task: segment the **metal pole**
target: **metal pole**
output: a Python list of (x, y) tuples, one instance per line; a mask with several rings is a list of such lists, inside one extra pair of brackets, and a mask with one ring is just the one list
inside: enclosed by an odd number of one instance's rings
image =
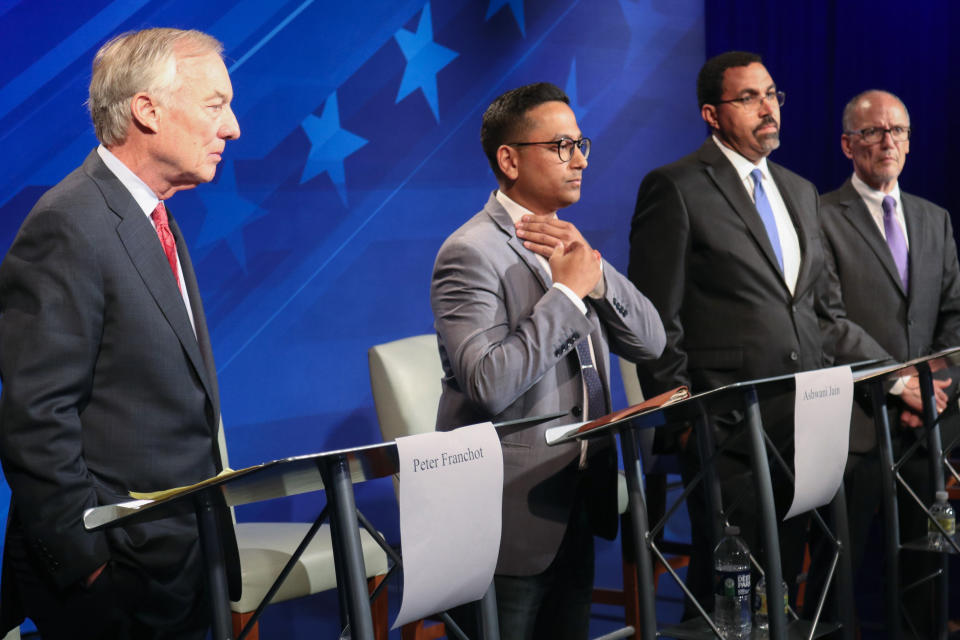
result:
[(626, 484), (627, 482), (631, 540), (621, 540), (621, 544), (632, 544), (635, 556), (638, 578), (641, 633), (643, 638), (652, 640), (657, 637), (657, 631), (655, 600), (655, 591), (653, 585), (653, 567), (649, 549), (646, 543), (646, 536), (649, 528), (642, 479), (642, 464), (639, 453), (639, 440), (635, 429), (628, 425), (620, 434)]
[(487, 591), (482, 598), (479, 605), (480, 611), (480, 637), (484, 640), (500, 640), (495, 588), (492, 580)]
[(880, 474), (882, 495), (881, 506), (884, 523), (884, 551), (886, 558), (885, 594), (886, 604), (887, 632), (890, 640), (900, 640), (899, 559), (900, 540), (898, 514), (898, 503), (894, 472), (894, 462), (890, 432), (889, 418), (886, 406), (886, 397), (882, 382), (878, 380), (870, 383), (872, 402), (880, 460)]
[[(944, 489), (945, 483), (943, 464), (941, 460), (942, 456), (940, 427), (937, 421), (938, 411), (936, 405), (931, 372), (928, 365), (920, 368), (919, 379), (923, 402), (924, 422), (927, 428), (927, 449), (930, 477), (933, 493)], [(948, 634), (947, 623), (949, 615), (949, 557), (945, 552), (939, 555), (940, 572), (935, 583), (936, 588), (934, 629), (937, 638), (946, 639)], [(931, 504), (933, 496), (922, 496), (925, 506)]]
[(333, 459), (323, 461), (320, 466), (330, 509), (331, 540), (334, 551), (335, 568), (339, 593), (346, 605), (346, 619), (340, 619), (344, 626), (349, 625), (352, 640), (374, 640), (373, 625), (366, 583), (366, 576), (352, 484), (348, 463), (345, 457), (339, 456)]
[(842, 637), (846, 640), (853, 640), (855, 636), (855, 609), (851, 549), (844, 484), (841, 482), (840, 488), (830, 506), (832, 520), (834, 524), (834, 532), (839, 542), (839, 558), (835, 583), (838, 621), (842, 624)]
[(207, 580), (212, 616), (212, 640), (233, 640), (229, 598), (223, 554), (216, 515), (209, 491), (200, 491), (194, 501), (200, 542), (207, 574)]
[(784, 599), (783, 580), (776, 516), (768, 459), (764, 442), (762, 421), (755, 387), (751, 386), (746, 390), (744, 395), (748, 432), (750, 437), (752, 466), (758, 502), (760, 506), (761, 522), (761, 534), (765, 549), (764, 566), (767, 584), (770, 637), (774, 640), (786, 640), (788, 636), (787, 621), (782, 606), (776, 606)]

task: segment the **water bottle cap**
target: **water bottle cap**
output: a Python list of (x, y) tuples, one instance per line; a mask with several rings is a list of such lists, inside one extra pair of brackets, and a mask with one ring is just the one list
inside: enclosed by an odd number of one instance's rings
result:
[(725, 528), (724, 532), (726, 536), (739, 536), (740, 532), (740, 528), (734, 525), (730, 525)]
[(946, 502), (948, 499), (948, 495), (949, 495), (947, 491), (937, 491), (936, 494), (936, 498), (938, 502)]

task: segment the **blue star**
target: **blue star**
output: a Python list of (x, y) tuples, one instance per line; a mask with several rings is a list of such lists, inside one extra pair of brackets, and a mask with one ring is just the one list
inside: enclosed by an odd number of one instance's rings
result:
[(460, 54), (434, 42), (429, 1), (424, 7), (416, 33), (402, 28), (395, 33), (395, 38), (407, 62), (396, 101), (398, 103), (416, 89), (421, 89), (437, 121), (439, 122), (436, 74)]
[(486, 22), (504, 6), (509, 6), (520, 29), (521, 34), (525, 39), (525, 24), (523, 6), (523, 0), (490, 0), (485, 19)]
[(625, 58), (625, 65), (629, 66), (635, 62), (649, 42), (658, 34), (666, 19), (653, 8), (650, 0), (619, 0), (620, 7), (631, 34), (628, 48)]
[(325, 171), (335, 186), (343, 204), (347, 206), (347, 197), (343, 160), (367, 144), (367, 140), (340, 127), (340, 122), (337, 95), (335, 91), (327, 100), (321, 117), (310, 114), (301, 124), (311, 143), (311, 148), (300, 180), (301, 184)]
[(196, 192), (208, 211), (204, 220), (196, 242), (198, 247), (209, 246), (222, 239), (226, 240), (233, 254), (243, 269), (246, 270), (246, 256), (242, 233), (243, 228), (267, 213), (255, 203), (241, 196), (237, 190), (234, 163), (232, 161), (223, 163), (218, 181)]

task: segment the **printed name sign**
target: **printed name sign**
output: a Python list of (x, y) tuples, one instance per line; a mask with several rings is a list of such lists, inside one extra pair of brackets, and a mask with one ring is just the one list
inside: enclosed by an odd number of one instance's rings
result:
[(832, 500), (841, 484), (847, 458), (853, 394), (853, 378), (849, 365), (800, 373), (795, 376), (796, 391), (795, 402), (795, 450), (794, 459), (795, 485), (793, 502), (783, 520), (828, 503)]
[(501, 532), (503, 477), (503, 461), (499, 438), (490, 422), (445, 432), (432, 432), (398, 439), (400, 523), (404, 581), (401, 608), (392, 628), (482, 597), (492, 581), (498, 555)]

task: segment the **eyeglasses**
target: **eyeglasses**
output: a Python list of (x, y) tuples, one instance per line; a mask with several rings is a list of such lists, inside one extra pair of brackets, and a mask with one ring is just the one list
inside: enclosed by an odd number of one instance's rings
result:
[(732, 99), (719, 101), (715, 104), (735, 103), (739, 103), (743, 108), (748, 109), (759, 108), (764, 101), (776, 101), (779, 106), (783, 106), (785, 102), (785, 91), (770, 91), (763, 95), (757, 94), (756, 93)]
[(563, 137), (555, 141), (531, 142), (521, 142), (505, 143), (510, 146), (550, 145), (555, 146), (561, 162), (568, 162), (572, 159), (575, 147), (580, 149), (584, 159), (589, 157), (591, 146), (591, 139), (583, 137), (578, 140), (574, 140), (567, 137)]
[(865, 144), (874, 144), (880, 142), (888, 132), (894, 141), (901, 142), (909, 140), (912, 128), (903, 126), (894, 126), (889, 128), (875, 127), (870, 127), (847, 132), (847, 135), (860, 135)]

